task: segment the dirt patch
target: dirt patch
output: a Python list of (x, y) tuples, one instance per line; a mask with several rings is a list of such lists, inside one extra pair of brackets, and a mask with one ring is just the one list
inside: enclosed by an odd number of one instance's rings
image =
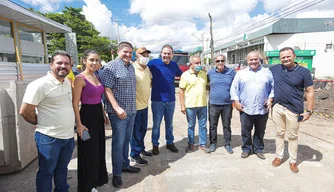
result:
[(323, 89), (319, 88), (315, 90), (315, 106), (314, 111), (320, 113), (326, 114), (327, 115), (334, 116), (334, 83), (332, 82), (330, 83), (328, 83)]

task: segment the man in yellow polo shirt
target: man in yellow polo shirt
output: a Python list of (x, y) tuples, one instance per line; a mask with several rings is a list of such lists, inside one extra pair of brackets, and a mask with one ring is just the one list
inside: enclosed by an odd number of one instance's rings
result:
[(149, 53), (152, 53), (144, 47), (142, 47), (137, 49), (136, 54), (137, 59), (133, 64), (135, 70), (136, 80), (136, 109), (137, 109), (133, 131), (133, 134), (130, 143), (131, 147), (131, 151), (130, 155), (133, 161), (134, 161), (139, 165), (147, 165), (148, 161), (140, 157), (140, 155), (147, 156), (152, 156), (152, 153), (145, 151), (144, 140), (147, 131), (148, 113), (148, 101), (150, 97), (151, 89), (151, 83), (152, 75), (147, 65), (149, 58)]
[(210, 150), (206, 147), (207, 129), (206, 125), (207, 123), (207, 94), (206, 87), (208, 83), (206, 74), (203, 70), (202, 72), (201, 59), (199, 56), (190, 56), (190, 69), (182, 74), (179, 85), (180, 91), (179, 95), (180, 95), (181, 112), (186, 115), (188, 124), (188, 146), (186, 150), (188, 153), (195, 151), (195, 143), (194, 139), (195, 135), (194, 130), (196, 122), (196, 117), (198, 118), (199, 130), (199, 143), (198, 148), (206, 153), (210, 153)]

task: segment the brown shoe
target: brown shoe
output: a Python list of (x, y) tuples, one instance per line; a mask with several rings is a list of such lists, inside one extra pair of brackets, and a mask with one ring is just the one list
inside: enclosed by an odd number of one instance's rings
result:
[(272, 165), (276, 167), (281, 165), (282, 161), (282, 159), (276, 157), (272, 162)]
[(159, 155), (159, 146), (153, 146), (152, 153), (154, 155)]
[(290, 170), (294, 173), (298, 173), (299, 171), (299, 170), (296, 163), (290, 163)]

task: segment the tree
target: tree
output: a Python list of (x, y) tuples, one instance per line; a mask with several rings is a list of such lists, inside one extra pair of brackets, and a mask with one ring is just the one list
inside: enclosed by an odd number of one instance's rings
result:
[[(110, 52), (111, 44), (117, 41), (111, 41), (108, 37), (100, 36), (100, 33), (97, 31), (92, 23), (86, 20), (85, 16), (82, 13), (82, 9), (80, 8), (66, 7), (65, 5), (65, 9), (60, 13), (49, 13), (41, 14), (48, 18), (65, 25), (71, 28), (72, 32), (76, 33), (78, 54), (79, 57), (82, 57), (85, 50), (89, 49), (93, 49), (97, 51), (100, 55), (101, 59), (105, 61), (110, 61), (111, 57)], [(47, 45), (50, 55), (56, 50), (65, 50), (65, 34), (55, 33), (53, 34), (47, 34)]]

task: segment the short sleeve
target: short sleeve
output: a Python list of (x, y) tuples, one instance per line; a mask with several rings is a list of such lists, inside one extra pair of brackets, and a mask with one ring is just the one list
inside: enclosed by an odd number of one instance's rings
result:
[(102, 78), (102, 82), (103, 86), (108, 88), (113, 89), (115, 80), (115, 74), (111, 67), (108, 67), (103, 70)]
[(45, 97), (45, 93), (42, 86), (38, 85), (34, 82), (33, 82), (29, 84), (28, 85), (25, 92), (23, 99), (23, 103), (34, 105), (39, 105), (39, 104)]
[(184, 73), (183, 75), (182, 73), (179, 84), (179, 88), (183, 88), (182, 89), (186, 88), (187, 83), (186, 80), (186, 73)]
[(309, 70), (307, 70), (306, 72), (305, 70), (304, 81), (304, 87), (306, 88), (313, 85), (313, 82), (311, 74)]
[(177, 64), (175, 64), (176, 66), (176, 76), (179, 77), (181, 76), (183, 72), (182, 71)]

